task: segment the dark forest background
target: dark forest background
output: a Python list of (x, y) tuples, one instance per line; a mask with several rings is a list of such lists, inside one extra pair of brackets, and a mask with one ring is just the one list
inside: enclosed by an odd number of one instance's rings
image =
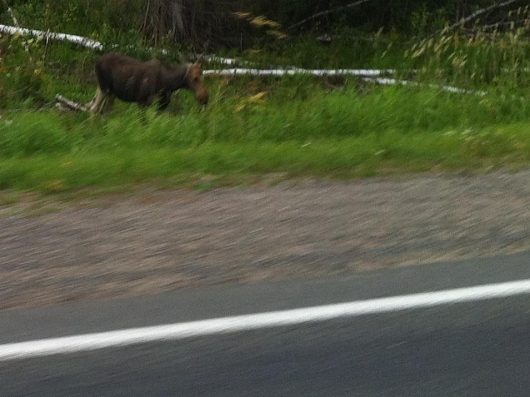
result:
[[(140, 34), (145, 39), (153, 43), (172, 42), (199, 47), (213, 47), (217, 46), (242, 47), (252, 45), (256, 39), (273, 39), (295, 37), (302, 34), (372, 33), (376, 32), (406, 35), (426, 35), (434, 33), (448, 26), (456, 25), (460, 28), (472, 30), (478, 24), (499, 30), (524, 23), (524, 18), (514, 17), (514, 12), (524, 12), (525, 1), (459, 0), (362, 0), (358, 1), (308, 0), (99, 0), (75, 0), (67, 1), (45, 0), (1, 0), (14, 9), (22, 25), (94, 36), (103, 40), (123, 36)], [(479, 18), (470, 18), (468, 23), (458, 23), (478, 12)], [(7, 11), (4, 6), (2, 20), (8, 20)]]

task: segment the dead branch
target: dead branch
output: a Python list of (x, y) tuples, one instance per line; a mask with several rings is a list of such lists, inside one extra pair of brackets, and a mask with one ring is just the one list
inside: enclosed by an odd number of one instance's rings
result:
[(88, 112), (89, 110), (87, 106), (71, 100), (57, 93), (56, 97), (57, 105), (62, 109), (64, 109), (76, 111)]
[(461, 19), (456, 23), (443, 30), (453, 30), (464, 25), (469, 22), (476, 19), (485, 14), (495, 10), (509, 6), (519, 1), (520, 0), (508, 0), (500, 3), (496, 3), (482, 9), (476, 11), (470, 15), (466, 17)]
[(348, 9), (356, 7), (368, 2), (369, 0), (358, 0), (358, 1), (342, 6), (334, 8), (319, 12), (308, 17), (288, 27), (287, 30), (291, 30), (300, 26), (308, 22), (321, 17)]
[(6, 0), (2, 0), (3, 3), (5, 7), (6, 7), (9, 14), (12, 19), (15, 26), (18, 27), (20, 26), (16, 17), (13, 11), (9, 5), (8, 5)]
[(528, 22), (524, 20), (519, 20), (515, 21), (511, 21), (492, 23), (494, 24), (489, 24), (481, 26), (481, 29), (486, 30), (495, 30), (499, 28), (524, 26), (524, 24)]
[[(11, 7), (8, 5), (6, 0), (2, 0), (4, 5), (7, 9), (8, 12), (11, 17), (15, 27), (20, 28), (20, 25)], [(33, 63), (33, 58), (32, 58), (28, 42), (24, 42), (24, 46), (26, 53), (28, 53), (29, 58)]]

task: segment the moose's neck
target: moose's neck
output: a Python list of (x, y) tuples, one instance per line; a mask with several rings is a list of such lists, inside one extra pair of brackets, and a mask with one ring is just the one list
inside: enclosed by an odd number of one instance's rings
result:
[(186, 75), (187, 73), (187, 66), (178, 66), (167, 70), (165, 85), (172, 91), (187, 87)]

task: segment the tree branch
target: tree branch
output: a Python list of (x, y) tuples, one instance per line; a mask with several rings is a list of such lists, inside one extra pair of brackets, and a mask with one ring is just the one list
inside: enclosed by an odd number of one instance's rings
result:
[(334, 13), (359, 6), (371, 0), (358, 0), (358, 1), (342, 6), (320, 12), (312, 15), (288, 27), (287, 30), (291, 30), (304, 24), (315, 19)]
[(485, 8), (476, 11), (467, 17), (463, 18), (456, 23), (445, 29), (448, 30), (453, 30), (464, 25), (469, 22), (479, 17), (484, 14), (500, 8), (506, 7), (511, 5), (515, 3), (520, 0), (508, 0), (503, 2), (493, 4)]
[(8, 5), (6, 0), (2, 0), (3, 3), (12, 19), (15, 26), (18, 27), (20, 26), (16, 17), (13, 11), (9, 5)]

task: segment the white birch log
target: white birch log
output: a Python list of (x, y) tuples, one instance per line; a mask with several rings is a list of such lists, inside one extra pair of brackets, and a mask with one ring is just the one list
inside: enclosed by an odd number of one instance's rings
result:
[(12, 35), (30, 36), (49, 40), (64, 41), (73, 43), (83, 47), (95, 50), (103, 50), (104, 47), (102, 43), (82, 36), (60, 33), (48, 32), (37, 30), (11, 26), (0, 24), (0, 33)]
[(204, 59), (209, 62), (213, 62), (228, 66), (245, 65), (252, 65), (252, 63), (250, 62), (234, 58), (228, 58), (215, 55), (204, 55), (203, 58)]
[(87, 112), (89, 111), (88, 106), (85, 105), (71, 100), (57, 93), (56, 98), (57, 104), (61, 107), (59, 108), (65, 109), (65, 108), (69, 110)]
[(487, 93), (484, 91), (470, 90), (452, 86), (446, 85), (429, 84), (425, 84), (408, 80), (403, 80), (391, 78), (383, 78), (363, 77), (362, 80), (369, 82), (378, 84), (383, 85), (400, 85), (404, 86), (427, 87), (437, 89), (447, 92), (451, 93), (460, 94), (467, 94), (481, 96), (485, 96)]
[(239, 68), (231, 68), (227, 69), (218, 69), (206, 70), (202, 73), (206, 75), (229, 76), (240, 76), (244, 75), (251, 76), (274, 76), (278, 77), (300, 75), (308, 75), (324, 77), (329, 76), (371, 76), (375, 77), (395, 73), (395, 70), (390, 69), (386, 70), (370, 69), (304, 69), (300, 68), (280, 69), (282, 68), (274, 69)]
[[(37, 30), (34, 29), (22, 28), (18, 25), (18, 21), (14, 20), (16, 26), (12, 26), (0, 24), (0, 33), (11, 35), (31, 36), (44, 39), (70, 42), (90, 49), (99, 50), (105, 49), (102, 43), (86, 37), (75, 35)], [(228, 66), (249, 64), (248, 62), (232, 58), (227, 58), (214, 55), (204, 56), (204, 58), (210, 62), (216, 62)], [(166, 49), (158, 49), (157, 51), (164, 55), (170, 54), (170, 51)], [(130, 50), (137, 49), (135, 46), (130, 45), (125, 48)], [(119, 49), (119, 45), (114, 44), (109, 47), (113, 49)], [(148, 51), (153, 52), (156, 50), (152, 48), (148, 48)]]

